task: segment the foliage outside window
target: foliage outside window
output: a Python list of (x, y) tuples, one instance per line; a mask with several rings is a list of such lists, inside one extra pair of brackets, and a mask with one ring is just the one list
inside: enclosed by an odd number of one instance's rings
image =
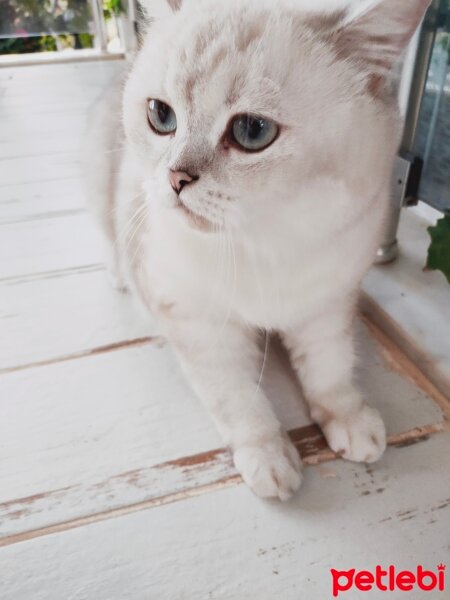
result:
[[(62, 50), (67, 48), (72, 49), (94, 48), (94, 27), (90, 0), (0, 0), (0, 54), (11, 54)], [(117, 18), (124, 10), (123, 0), (102, 0), (104, 19)]]

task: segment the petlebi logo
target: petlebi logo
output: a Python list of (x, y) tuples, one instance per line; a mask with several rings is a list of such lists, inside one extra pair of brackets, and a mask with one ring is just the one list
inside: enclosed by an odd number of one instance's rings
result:
[(386, 592), (387, 597), (391, 592), (421, 590), (425, 592), (440, 591), (445, 591), (445, 575), (446, 565), (440, 563), (435, 570), (426, 570), (421, 564), (413, 571), (404, 570), (399, 572), (394, 565), (384, 568), (378, 564), (374, 571), (359, 571), (352, 569), (345, 571), (339, 571), (335, 569), (331, 569), (332, 584), (332, 593), (335, 598), (339, 596), (345, 599), (345, 593), (351, 590), (357, 590), (361, 592), (367, 592), (377, 589), (382, 592)]

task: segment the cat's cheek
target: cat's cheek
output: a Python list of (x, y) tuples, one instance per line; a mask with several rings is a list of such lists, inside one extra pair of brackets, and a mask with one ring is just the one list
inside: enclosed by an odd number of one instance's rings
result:
[(144, 180), (143, 188), (146, 198), (146, 200), (150, 207), (150, 211), (153, 208), (174, 208), (176, 205), (176, 197), (174, 193), (163, 176), (162, 176)]

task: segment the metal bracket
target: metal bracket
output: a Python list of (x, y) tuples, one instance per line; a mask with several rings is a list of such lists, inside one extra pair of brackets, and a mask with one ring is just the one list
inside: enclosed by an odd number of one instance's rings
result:
[(411, 154), (407, 153), (406, 154), (397, 156), (394, 166), (393, 177), (392, 194), (387, 222), (388, 227), (385, 233), (385, 237), (384, 242), (378, 250), (375, 260), (376, 264), (384, 264), (394, 261), (398, 254), (398, 250), (397, 233), (402, 206), (411, 206), (417, 204), (418, 198), (418, 191), (423, 164), (420, 158)]
[(437, 21), (439, 10), (442, 5), (441, 0), (433, 0), (424, 20), (417, 50), (411, 86), (400, 154), (397, 159), (394, 170), (393, 193), (384, 241), (376, 256), (376, 263), (381, 264), (394, 261), (398, 254), (397, 231), (402, 206), (417, 204), (419, 183), (422, 170), (422, 161), (410, 153), (415, 151), (415, 144), (420, 117), (421, 106), (437, 32)]

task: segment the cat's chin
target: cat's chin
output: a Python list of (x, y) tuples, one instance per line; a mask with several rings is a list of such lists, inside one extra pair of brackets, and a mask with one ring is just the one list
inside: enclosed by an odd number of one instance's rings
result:
[(195, 213), (187, 207), (185, 203), (177, 196), (175, 202), (175, 206), (176, 210), (182, 214), (188, 225), (197, 230), (203, 232), (208, 233), (214, 231), (214, 227), (212, 223), (204, 217), (199, 215)]

